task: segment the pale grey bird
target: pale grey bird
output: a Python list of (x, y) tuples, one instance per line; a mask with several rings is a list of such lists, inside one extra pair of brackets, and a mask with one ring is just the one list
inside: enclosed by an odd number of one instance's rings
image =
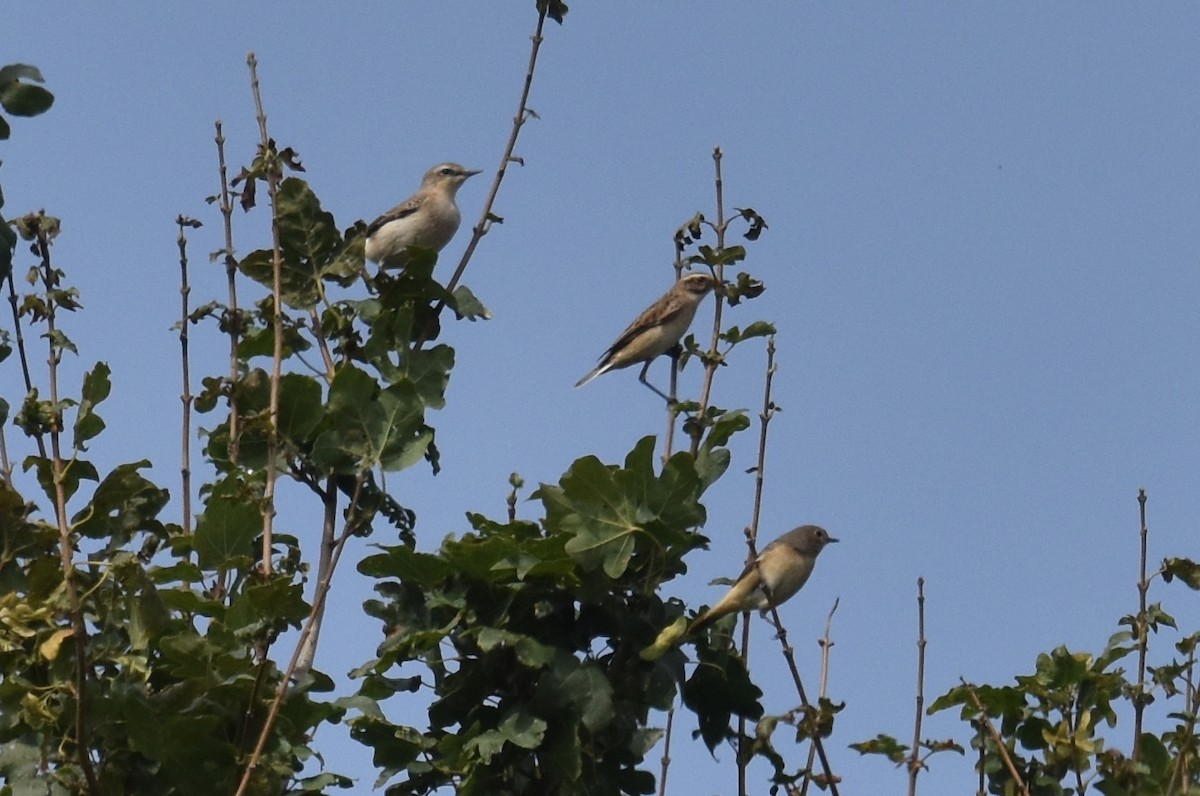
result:
[(644, 363), (638, 380), (663, 397), (667, 397), (645, 379), (651, 361), (678, 344), (690, 326), (701, 301), (714, 288), (714, 278), (707, 274), (691, 273), (680, 278), (669, 291), (648, 308), (627, 328), (601, 357), (598, 365), (574, 386), (581, 387), (605, 372), (626, 367), (636, 363)]
[(430, 168), (425, 174), (418, 190), (410, 197), (376, 219), (368, 226), (365, 244), (366, 258), (386, 268), (403, 268), (409, 260), (408, 248), (413, 246), (438, 252), (448, 244), (458, 230), (462, 218), (455, 200), (457, 191), (468, 178), (481, 172), (453, 163), (441, 163)]
[[(818, 556), (827, 544), (839, 541), (829, 535), (825, 529), (814, 525), (802, 525), (779, 537), (762, 550), (756, 561), (749, 564), (723, 598), (691, 623), (687, 631), (690, 635), (726, 615), (754, 609), (764, 611), (772, 605), (778, 606), (794, 595), (809, 579)], [(761, 584), (764, 580), (770, 593), (769, 603)]]

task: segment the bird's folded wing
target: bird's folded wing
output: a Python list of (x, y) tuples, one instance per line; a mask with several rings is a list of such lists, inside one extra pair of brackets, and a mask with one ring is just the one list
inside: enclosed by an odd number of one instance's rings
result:
[(404, 218), (414, 213), (422, 205), (422, 199), (416, 198), (412, 198), (398, 205), (377, 218), (367, 227), (367, 236), (369, 237), (387, 223)]
[(667, 323), (685, 309), (683, 303), (674, 299), (664, 305), (655, 304), (646, 310), (625, 329), (601, 359), (607, 359), (626, 346), (638, 336), (647, 330)]

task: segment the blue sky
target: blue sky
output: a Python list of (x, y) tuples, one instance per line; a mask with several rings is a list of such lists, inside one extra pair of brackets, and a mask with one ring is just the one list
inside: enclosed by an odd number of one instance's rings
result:
[[(813, 521), (843, 540), (826, 551), (809, 585), (783, 609), (808, 682), (815, 685), (824, 617), (837, 597), (830, 696), (847, 702), (829, 750), (848, 793), (902, 787), (903, 773), (845, 748), (880, 732), (910, 737), (915, 675), (915, 579), (926, 577), (929, 698), (965, 679), (998, 684), (1032, 670), (1036, 654), (1061, 644), (1097, 652), (1136, 602), (1137, 488), (1150, 491), (1151, 558), (1197, 555), (1200, 296), (1200, 7), (1179, 3), (1145, 6), (1111, 3), (697, 4), (574, 3), (564, 27), (549, 26), (530, 102), (540, 118), (527, 124), (495, 211), (506, 219), (481, 244), (465, 280), (495, 313), (491, 323), (453, 325), (444, 336), (459, 352), (447, 409), (435, 418), (444, 471), (435, 478), (419, 468), (389, 482), (417, 515), (422, 550), (466, 529), (464, 511), (502, 514), (508, 473), (551, 482), (583, 454), (618, 462), (642, 435), (663, 433), (663, 406), (626, 371), (571, 389), (622, 327), (671, 283), (672, 231), (698, 210), (712, 213), (712, 147), (724, 148), (727, 206), (755, 207), (770, 225), (746, 262), (768, 292), (730, 312), (731, 323), (767, 319), (779, 325), (776, 400), (785, 408), (772, 424), (762, 528), (765, 538)], [(428, 165), (447, 159), (494, 171), (515, 109), (535, 16), (532, 3), (239, 4), (77, 6), (46, 16), (3, 13), (0, 61), (39, 65), (58, 101), (45, 117), (19, 121), (0, 151), (7, 216), (43, 207), (64, 220), (55, 258), (81, 289), (86, 311), (66, 322), (86, 368), (101, 358), (113, 366), (114, 397), (104, 408), (109, 430), (92, 448), (100, 464), (151, 457), (158, 481), (178, 491), (178, 271), (173, 218), (183, 212), (207, 223), (191, 236), (195, 302), (223, 296), (223, 273), (203, 261), (221, 243), (217, 212), (202, 200), (217, 189), (212, 121), (224, 119), (231, 162), (248, 163), (257, 137), (244, 57), (255, 50), (273, 137), (299, 151), (311, 184), (342, 225), (373, 217), (409, 194)], [(751, 505), (754, 434), (737, 438), (730, 474), (707, 495), (709, 551), (698, 555), (675, 593), (696, 607), (720, 596), (709, 580), (739, 571)], [(380, 630), (357, 609), (369, 588), (347, 567), (334, 591), (318, 666), (338, 678), (371, 655)], [(734, 792), (732, 752), (676, 743), (672, 793)], [(762, 353), (749, 348), (719, 378), (716, 403), (755, 410), (761, 403)], [(790, 709), (795, 696), (761, 622), (752, 666), (771, 712)], [(357, 774), (364, 794), (374, 778), (366, 755), (331, 727), (318, 741), (336, 770)], [(922, 781), (923, 794), (970, 792), (972, 761), (942, 756)], [(488, 173), (469, 181), (458, 196), (467, 222), (443, 259), (455, 262), (487, 190)], [(1190, 631), (1200, 618), (1195, 594), (1159, 583), (1151, 594)], [(224, 339), (192, 337), (196, 374), (224, 368)], [(266, 245), (265, 213), (236, 220), (240, 252)], [(942, 714), (926, 721), (926, 736), (968, 742), (966, 728)], [(280, 520), (304, 540), (318, 527), (301, 511)], [(0, 371), (3, 395), (18, 397), (19, 374), (10, 361)], [(711, 324), (711, 298), (694, 327)]]

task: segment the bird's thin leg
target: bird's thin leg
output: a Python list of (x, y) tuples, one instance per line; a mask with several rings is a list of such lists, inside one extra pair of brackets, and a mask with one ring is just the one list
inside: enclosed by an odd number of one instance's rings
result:
[(671, 403), (671, 398), (648, 381), (646, 377), (647, 372), (650, 365), (653, 360), (646, 362), (641, 370), (638, 378), (640, 382), (660, 397), (669, 404)]

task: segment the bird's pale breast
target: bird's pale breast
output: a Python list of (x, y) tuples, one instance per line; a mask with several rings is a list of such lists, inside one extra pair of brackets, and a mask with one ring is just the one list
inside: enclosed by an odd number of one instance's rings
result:
[[(777, 605), (789, 599), (803, 586), (812, 573), (816, 557), (803, 555), (789, 545), (778, 545), (768, 548), (759, 558), (759, 570), (771, 593), (772, 602)], [(767, 607), (765, 596), (760, 592), (758, 609)]]

